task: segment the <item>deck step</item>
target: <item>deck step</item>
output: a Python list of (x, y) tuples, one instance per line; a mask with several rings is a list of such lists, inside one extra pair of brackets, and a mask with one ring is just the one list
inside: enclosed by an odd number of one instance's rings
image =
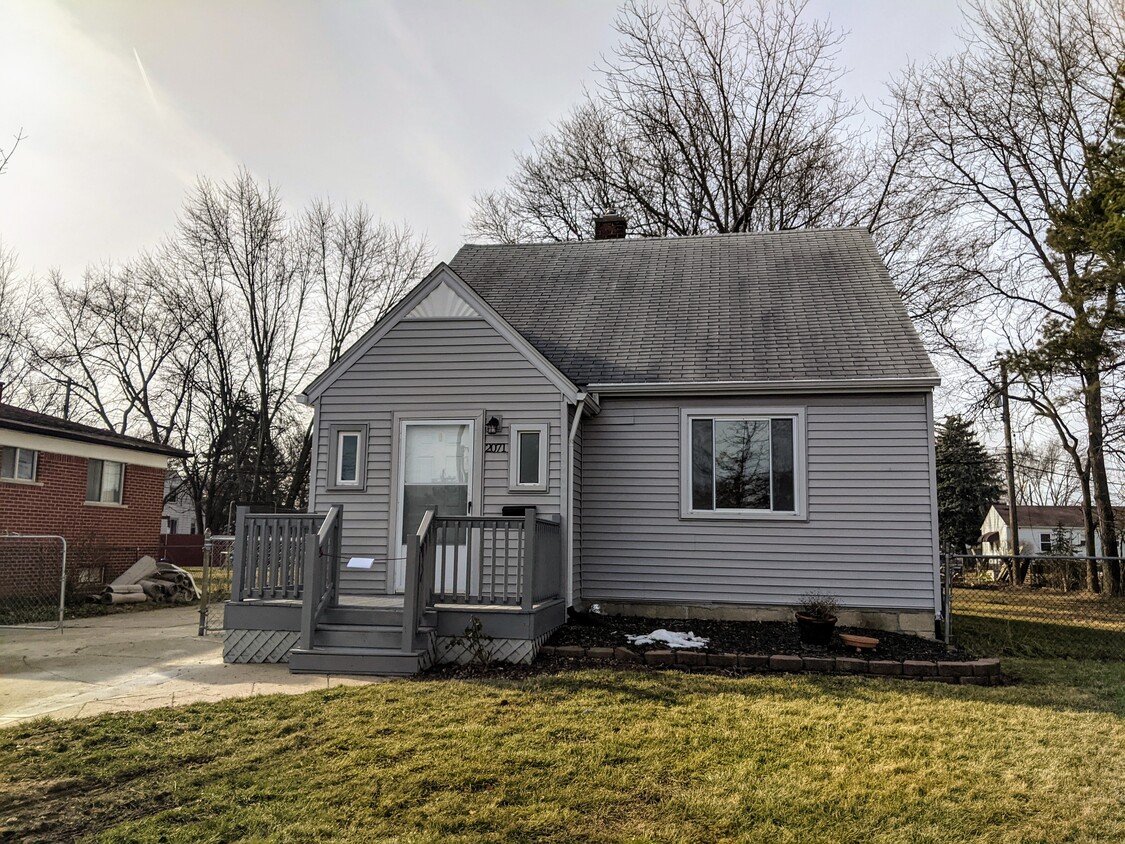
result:
[(289, 656), (289, 672), (294, 673), (341, 674), (362, 675), (405, 676), (415, 674), (429, 667), (433, 658), (430, 648), (423, 648), (407, 653), (397, 649), (338, 647), (315, 647), (311, 649), (293, 649)]
[[(403, 617), (403, 610), (399, 608), (375, 608), (345, 604), (325, 609), (322, 615), (322, 622), (333, 624), (347, 624), (381, 626), (397, 626), (401, 628)], [(423, 617), (422, 622), (423, 626), (436, 626), (436, 611), (428, 610)]]
[[(331, 623), (322, 622), (316, 628), (313, 640), (314, 647), (337, 647), (399, 649), (402, 643), (403, 633), (401, 626)], [(419, 638), (423, 642), (427, 641), (431, 629), (424, 627)]]

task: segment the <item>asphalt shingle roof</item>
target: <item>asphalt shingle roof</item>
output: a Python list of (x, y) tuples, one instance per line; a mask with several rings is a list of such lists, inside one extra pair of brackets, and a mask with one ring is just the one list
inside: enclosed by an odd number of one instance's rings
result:
[(857, 228), (660, 238), (509, 245), (465, 245), (449, 266), (548, 359), (576, 384), (815, 380), (938, 377), (867, 230)]
[(77, 441), (125, 448), (176, 457), (188, 456), (188, 452), (168, 446), (103, 429), (20, 408), (13, 405), (0, 403), (0, 429), (7, 429)]

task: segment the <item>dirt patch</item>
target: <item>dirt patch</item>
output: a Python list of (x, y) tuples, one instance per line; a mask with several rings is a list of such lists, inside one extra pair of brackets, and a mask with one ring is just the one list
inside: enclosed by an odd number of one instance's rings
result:
[(76, 778), (49, 780), (28, 780), (0, 783), (0, 842), (19, 842), (23, 844), (45, 844), (77, 840), (124, 821), (141, 818), (168, 807), (168, 794), (134, 789), (128, 781), (117, 783), (96, 783)]

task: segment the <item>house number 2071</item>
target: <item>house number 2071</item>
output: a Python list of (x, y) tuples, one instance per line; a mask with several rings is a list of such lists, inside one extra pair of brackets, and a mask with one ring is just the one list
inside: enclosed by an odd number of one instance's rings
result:
[(501, 442), (485, 443), (485, 453), (507, 453), (507, 443)]

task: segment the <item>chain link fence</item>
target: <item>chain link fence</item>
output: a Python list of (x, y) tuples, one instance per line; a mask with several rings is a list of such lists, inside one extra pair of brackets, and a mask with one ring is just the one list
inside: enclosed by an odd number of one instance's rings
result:
[(67, 599), (66, 541), (60, 536), (35, 536), (1, 535), (0, 540), (0, 626), (26, 626), (41, 629), (53, 629), (62, 627)]
[(1107, 568), (1121, 558), (1003, 556), (947, 556), (943, 560), (945, 639), (981, 655), (1079, 659), (1125, 660), (1125, 596), (1110, 594)]
[(204, 540), (202, 569), (197, 573), (193, 571), (202, 594), (200, 609), (199, 635), (223, 631), (225, 603), (231, 599), (232, 571), (232, 557), (235, 537), (227, 535), (215, 536), (207, 535)]

